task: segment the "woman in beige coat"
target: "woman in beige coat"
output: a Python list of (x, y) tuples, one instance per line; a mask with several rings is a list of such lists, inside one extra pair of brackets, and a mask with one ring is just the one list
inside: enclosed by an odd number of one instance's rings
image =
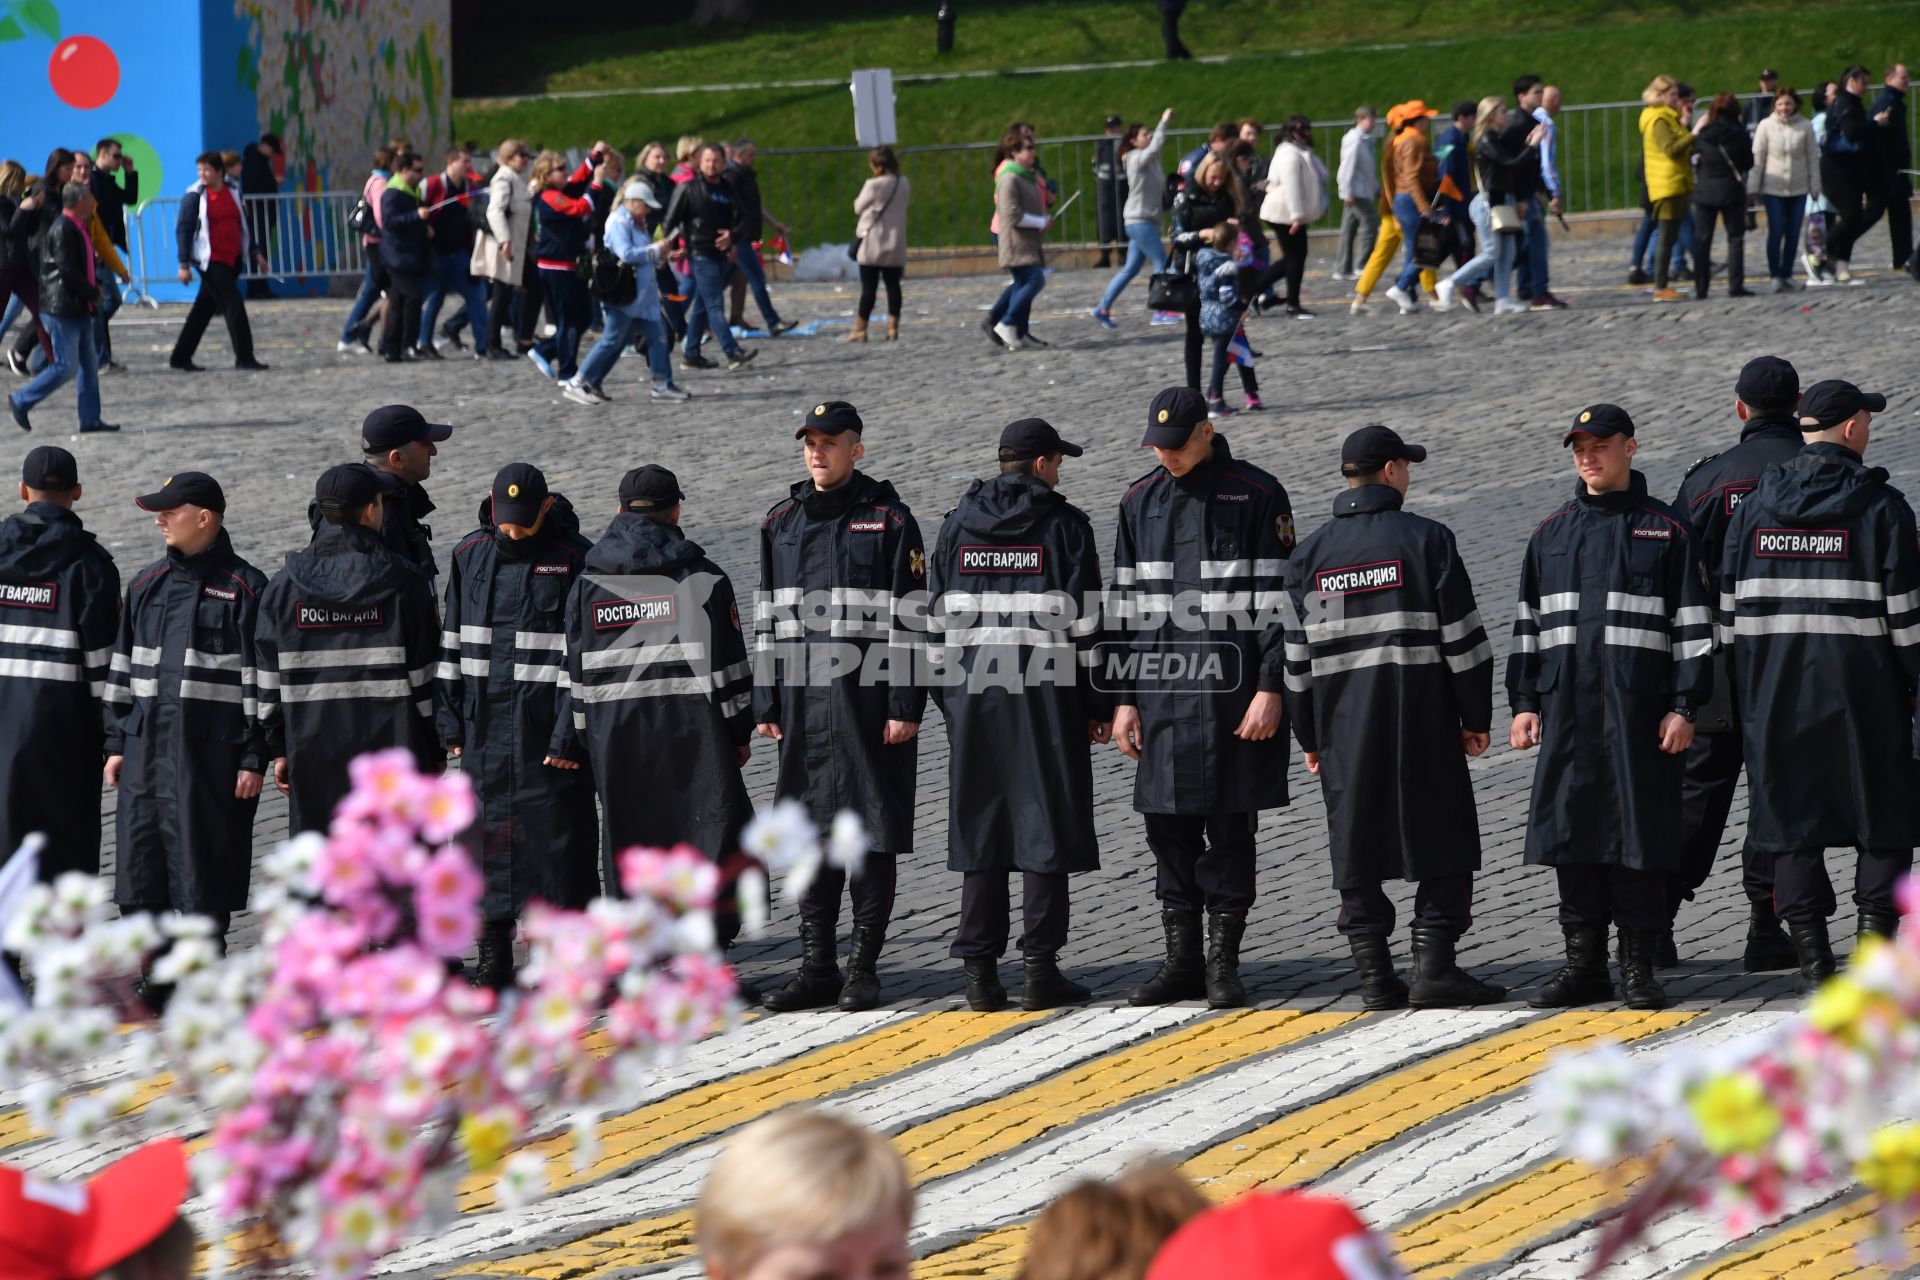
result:
[[(524, 295), (523, 281), (531, 274), (526, 271), (532, 223), (532, 198), (524, 176), (533, 156), (530, 149), (516, 139), (504, 140), (496, 150), (497, 166), (489, 181), (486, 226), (477, 232), (469, 266), (473, 276), (494, 282), (489, 315), (488, 350), (505, 358), (500, 337), (517, 295)], [(519, 315), (514, 322), (516, 343), (523, 352), (530, 344), (539, 306), (538, 299), (523, 296)]]
[(865, 182), (853, 205), (857, 220), (855, 233), (858, 243), (855, 259), (859, 267), (861, 291), (854, 328), (845, 341), (865, 343), (879, 283), (885, 282), (888, 309), (887, 340), (898, 338), (901, 303), (901, 281), (906, 259), (906, 223), (911, 194), (910, 184), (899, 172), (898, 159), (890, 146), (878, 146), (869, 151), (868, 162), (872, 176)]
[(1784, 292), (1797, 287), (1793, 280), (1801, 220), (1810, 199), (1816, 202), (1821, 198), (1820, 151), (1812, 125), (1800, 114), (1798, 95), (1784, 85), (1775, 96), (1771, 113), (1760, 121), (1753, 135), (1754, 164), (1747, 176), (1748, 191), (1764, 205), (1768, 221), (1767, 256), (1774, 292)]

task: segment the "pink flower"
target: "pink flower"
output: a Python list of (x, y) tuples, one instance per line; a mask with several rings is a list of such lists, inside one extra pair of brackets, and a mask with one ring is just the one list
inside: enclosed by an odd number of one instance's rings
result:
[(432, 784), (418, 773), (412, 753), (404, 748), (394, 748), (360, 755), (350, 762), (349, 770), (352, 789), (347, 801), (372, 814), (383, 813), (410, 821), (418, 814), (423, 794)]
[(637, 848), (626, 850), (619, 855), (622, 888), (628, 896), (653, 898), (682, 911), (711, 908), (718, 889), (720, 874), (714, 863), (698, 850), (688, 845), (680, 845), (666, 851)]
[(414, 885), (414, 905), (422, 944), (439, 956), (460, 956), (472, 944), (479, 927), (477, 905), (485, 886), (465, 852), (456, 846), (444, 846), (427, 861)]
[(429, 784), (420, 813), (421, 831), (426, 840), (437, 843), (451, 839), (473, 824), (477, 810), (471, 781), (465, 774), (449, 773)]

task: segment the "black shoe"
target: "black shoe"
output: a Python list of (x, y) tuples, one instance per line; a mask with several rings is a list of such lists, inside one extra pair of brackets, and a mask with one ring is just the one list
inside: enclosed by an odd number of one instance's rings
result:
[(1411, 930), (1414, 979), (1408, 997), (1408, 1004), (1417, 1009), (1474, 1007), (1504, 1001), (1508, 994), (1503, 987), (1481, 981), (1459, 968), (1456, 962), (1456, 935), (1447, 929), (1416, 925)]
[(729, 371), (737, 371), (756, 358), (759, 353), (755, 350), (740, 348), (727, 357), (727, 367)]
[(78, 428), (79, 433), (106, 433), (117, 432), (121, 430), (120, 426), (102, 421), (88, 425), (84, 425)]
[(1728, 293), (1728, 297), (1739, 298), (1750, 297), (1755, 296), (1752, 291), (1742, 286), (1729, 288)]
[(992, 957), (966, 958), (963, 965), (967, 980), (966, 997), (970, 1009), (977, 1012), (995, 1012), (1003, 1010), (1008, 1006), (1008, 997), (998, 973), (998, 960)]
[(880, 1005), (880, 986), (877, 975), (877, 958), (884, 940), (882, 932), (855, 924), (851, 933), (846, 979), (837, 1002), (839, 1010), (850, 1012), (872, 1010)]
[(761, 1004), (763, 997), (763, 991), (757, 984), (741, 979), (736, 976), (736, 998), (743, 1007), (751, 1008)]
[(1134, 1006), (1152, 1006), (1199, 998), (1206, 994), (1206, 974), (1201, 942), (1201, 927), (1198, 913), (1163, 909), (1161, 915), (1166, 945), (1166, 956), (1160, 968), (1143, 984), (1129, 993), (1127, 1002)]
[(1217, 1009), (1243, 1007), (1247, 1002), (1246, 991), (1239, 972), (1239, 952), (1246, 921), (1245, 912), (1211, 912), (1207, 922), (1206, 996), (1209, 1007)]
[(442, 326), (438, 331), (443, 338), (456, 350), (464, 350), (464, 344), (457, 330), (452, 329)]
[(30, 432), (32, 429), (27, 410), (9, 398), (9, 405), (13, 419), (22, 430)]
[(1375, 1011), (1405, 1008), (1409, 1000), (1409, 989), (1394, 971), (1388, 937), (1380, 932), (1349, 935), (1350, 950), (1361, 981), (1361, 994), (1364, 1008)]
[(1769, 903), (1753, 903), (1743, 958), (1743, 971), (1750, 974), (1796, 968), (1799, 961), (1792, 941)]
[(169, 369), (182, 372), (199, 372), (204, 371), (204, 367), (196, 364), (190, 359), (183, 360), (169, 358)]
[(797, 322), (780, 320), (769, 326), (767, 331), (771, 337), (777, 337), (797, 327)]
[(1567, 962), (1545, 982), (1527, 1002), (1534, 1008), (1561, 1008), (1608, 1002), (1614, 998), (1615, 992), (1607, 966), (1607, 930), (1605, 926), (1579, 925), (1562, 925)]
[(719, 366), (717, 362), (702, 355), (697, 354), (692, 356), (683, 356), (681, 362), (681, 369), (691, 371), (717, 369)]
[(499, 991), (513, 985), (515, 970), (513, 946), (516, 926), (513, 921), (488, 921), (483, 924), (478, 942), (476, 964), (467, 977), (472, 985)]
[(1787, 927), (1795, 953), (1799, 975), (1798, 992), (1803, 995), (1810, 993), (1836, 972), (1837, 966), (1830, 944), (1827, 923), (1823, 918), (1819, 920), (1788, 922)]
[(1248, 303), (1248, 310), (1251, 315), (1257, 318), (1264, 316), (1267, 309), (1273, 304), (1261, 297), (1255, 297)]
[(148, 977), (143, 975), (135, 980), (133, 987), (133, 997), (157, 1018), (163, 1016), (174, 992), (174, 987), (170, 984), (155, 983)]
[(387, 363), (398, 364), (403, 364), (407, 362), (405, 356), (398, 354), (387, 354), (382, 357), (383, 361)]
[(1056, 956), (1049, 954), (1029, 954), (1024, 957), (1024, 986), (1021, 1004), (1025, 1011), (1041, 1011), (1069, 1005), (1085, 1004), (1092, 999), (1092, 992), (1086, 987), (1067, 979), (1058, 969)]
[(445, 359), (433, 346), (414, 346), (410, 352), (414, 358), (422, 360), (441, 360)]
[(1620, 993), (1627, 1008), (1637, 1010), (1658, 1010), (1667, 1006), (1667, 998), (1655, 974), (1655, 957), (1658, 947), (1659, 932), (1620, 929), (1618, 955), (1621, 978)]
[(832, 1006), (842, 993), (842, 977), (836, 961), (834, 936), (829, 930), (802, 922), (800, 927), (803, 955), (799, 972), (785, 985), (764, 995), (762, 1007), (775, 1012), (787, 1012)]
[(1678, 968), (1679, 961), (1673, 928), (1669, 926), (1658, 933), (1655, 945), (1654, 964), (1656, 969), (1667, 970)]
[(491, 361), (511, 361), (516, 358), (498, 347), (488, 349), (484, 352), (475, 352), (475, 358)]
[(1871, 935), (1890, 942), (1896, 934), (1900, 924), (1900, 917), (1897, 912), (1872, 909), (1861, 909), (1857, 916), (1857, 941)]
[(1647, 273), (1638, 266), (1634, 266), (1628, 273), (1627, 282), (1630, 286), (1638, 287), (1648, 285), (1652, 280)]
[(239, 370), (252, 371), (267, 371), (270, 366), (256, 359), (245, 362), (236, 362), (235, 368)]

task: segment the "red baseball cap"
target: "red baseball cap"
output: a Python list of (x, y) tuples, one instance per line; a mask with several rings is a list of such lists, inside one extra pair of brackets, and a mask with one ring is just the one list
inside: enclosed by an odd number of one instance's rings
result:
[(1190, 1219), (1158, 1251), (1146, 1280), (1215, 1280), (1224, 1275), (1240, 1280), (1397, 1280), (1404, 1276), (1388, 1245), (1340, 1198), (1289, 1191), (1277, 1194), (1250, 1193), (1227, 1205), (1214, 1207)]
[(175, 1220), (190, 1187), (185, 1144), (175, 1138), (150, 1143), (110, 1165), (85, 1183), (52, 1181), (8, 1166), (0, 1166), (0, 1276), (10, 1280), (86, 1280), (130, 1257), (160, 1237)]

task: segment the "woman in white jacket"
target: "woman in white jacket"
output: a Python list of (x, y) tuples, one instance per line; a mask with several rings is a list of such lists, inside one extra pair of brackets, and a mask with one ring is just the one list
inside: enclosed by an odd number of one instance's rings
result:
[(1128, 128), (1120, 148), (1120, 159), (1125, 169), (1127, 193), (1123, 210), (1124, 233), (1129, 246), (1123, 265), (1112, 278), (1099, 304), (1090, 312), (1095, 320), (1108, 330), (1118, 327), (1111, 317), (1111, 307), (1145, 262), (1151, 262), (1156, 273), (1166, 272), (1168, 260), (1161, 238), (1161, 224), (1164, 178), (1161, 162), (1161, 152), (1172, 110), (1168, 108), (1150, 134), (1144, 125), (1135, 123)]
[(1295, 319), (1311, 318), (1311, 313), (1300, 305), (1300, 291), (1308, 250), (1308, 227), (1323, 216), (1327, 207), (1327, 169), (1312, 149), (1310, 120), (1296, 113), (1280, 127), (1280, 140), (1268, 169), (1266, 194), (1258, 214), (1275, 240), (1274, 258), (1251, 293), (1257, 314), (1261, 300), (1276, 281), (1285, 277), (1284, 311)]
[(1772, 113), (1758, 124), (1753, 139), (1754, 164), (1747, 177), (1748, 194), (1758, 197), (1767, 213), (1767, 259), (1775, 293), (1793, 289), (1794, 260), (1801, 220), (1809, 199), (1817, 201), (1821, 197), (1819, 151), (1812, 124), (1800, 114), (1798, 95), (1785, 85), (1775, 95)]

